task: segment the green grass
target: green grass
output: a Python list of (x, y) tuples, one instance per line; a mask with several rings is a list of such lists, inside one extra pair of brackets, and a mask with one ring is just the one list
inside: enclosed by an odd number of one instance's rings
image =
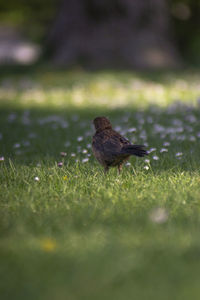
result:
[[(199, 73), (190, 71), (182, 73), (141, 73), (101, 71), (97, 72), (71, 71), (53, 71), (44, 69), (11, 73), (5, 70), (0, 73), (0, 156), (5, 158), (0, 163), (0, 289), (1, 299), (38, 300), (150, 299), (199, 299), (200, 289), (199, 283), (200, 269), (200, 140), (200, 112), (197, 100), (200, 95)], [(114, 125), (133, 142), (148, 144), (148, 149), (157, 148), (148, 157), (150, 162), (134, 157), (130, 161), (131, 165), (124, 167), (119, 177), (116, 169), (111, 169), (107, 177), (92, 155), (90, 145), (93, 132), (92, 119), (99, 115), (108, 116)], [(128, 132), (128, 128), (136, 128), (136, 132)], [(67, 152), (66, 157), (61, 157), (60, 152)], [(59, 169), (57, 162), (63, 162), (63, 166)], [(168, 152), (159, 152), (163, 148), (167, 148)], [(166, 142), (170, 142), (170, 146), (162, 146)], [(159, 160), (154, 160), (152, 156), (158, 156)], [(77, 137), (83, 137), (82, 141), (78, 141)]]

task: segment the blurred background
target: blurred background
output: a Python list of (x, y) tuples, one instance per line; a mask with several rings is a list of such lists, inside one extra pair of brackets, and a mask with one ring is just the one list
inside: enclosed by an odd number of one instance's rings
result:
[[(199, 158), (200, 136), (200, 0), (14, 0), (0, 0), (0, 267), (0, 299), (5, 300), (87, 300), (156, 299), (198, 300), (200, 293), (200, 162)], [(116, 177), (116, 170), (111, 170), (106, 180), (92, 154), (91, 140), (94, 130), (91, 120), (100, 115), (108, 116), (114, 128), (134, 143), (146, 145), (151, 155), (145, 160), (133, 159), (125, 168), (123, 176)]]
[(200, 1), (196, 0), (108, 0), (16, 0), (0, 1), (0, 65), (6, 65), (19, 64), (28, 65), (45, 61), (54, 65), (68, 67), (79, 66), (93, 68), (104, 67), (145, 69), (158, 68), (178, 68), (186, 66), (200, 66)]

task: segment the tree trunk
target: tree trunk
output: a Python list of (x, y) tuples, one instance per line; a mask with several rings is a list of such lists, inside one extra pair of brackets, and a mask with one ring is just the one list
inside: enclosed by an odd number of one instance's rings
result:
[(81, 0), (63, 0), (58, 14), (50, 32), (48, 42), (53, 54), (52, 57), (54, 62), (58, 64), (72, 65), (77, 63), (97, 67), (130, 67), (139, 68), (172, 67), (178, 66), (180, 62), (179, 56), (170, 35), (168, 7), (165, 0)]

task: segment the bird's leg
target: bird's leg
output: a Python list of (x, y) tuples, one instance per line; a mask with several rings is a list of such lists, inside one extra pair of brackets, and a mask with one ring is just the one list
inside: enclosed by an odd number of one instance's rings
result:
[(120, 176), (120, 173), (122, 169), (122, 164), (119, 164), (118, 167), (118, 173)]

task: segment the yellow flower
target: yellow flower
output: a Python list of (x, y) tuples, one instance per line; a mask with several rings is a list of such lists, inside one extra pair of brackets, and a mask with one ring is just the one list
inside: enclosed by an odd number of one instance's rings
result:
[(64, 177), (63, 175), (63, 179), (66, 180), (69, 178), (65, 175)]
[(46, 252), (53, 252), (55, 250), (56, 246), (57, 246), (55, 241), (50, 238), (45, 238), (41, 240), (40, 243), (41, 249)]

